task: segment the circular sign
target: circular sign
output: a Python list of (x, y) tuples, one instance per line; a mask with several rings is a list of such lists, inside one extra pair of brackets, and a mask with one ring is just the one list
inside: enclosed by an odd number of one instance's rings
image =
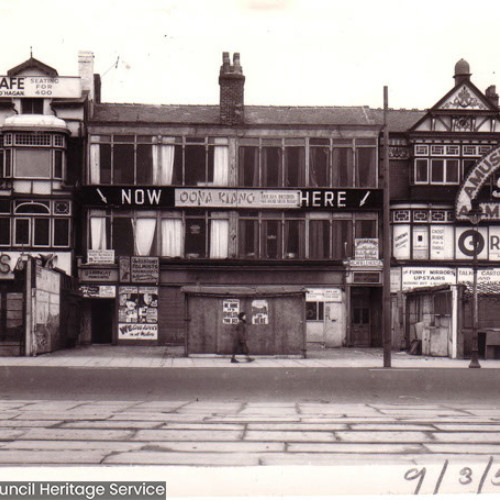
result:
[[(458, 240), (458, 245), (461, 252), (467, 256), (472, 257), (481, 253), (485, 246), (485, 242), (483, 236), (478, 232), (474, 230), (470, 229), (463, 232), (460, 236)], [(466, 243), (466, 242), (470, 237), (471, 241)]]

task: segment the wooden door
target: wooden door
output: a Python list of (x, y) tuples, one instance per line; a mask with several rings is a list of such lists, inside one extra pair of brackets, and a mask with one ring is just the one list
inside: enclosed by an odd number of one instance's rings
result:
[(371, 346), (371, 323), (370, 300), (370, 288), (351, 288), (351, 344), (354, 346)]

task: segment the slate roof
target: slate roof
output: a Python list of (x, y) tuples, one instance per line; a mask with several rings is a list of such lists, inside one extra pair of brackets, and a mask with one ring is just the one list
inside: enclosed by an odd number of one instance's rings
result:
[[(351, 126), (381, 126), (383, 122), (383, 111), (363, 106), (333, 106), (329, 107), (313, 106), (247, 106), (245, 108), (245, 124), (249, 126), (294, 125), (315, 126), (313, 125), (336, 126), (344, 125)], [(216, 125), (220, 123), (219, 105), (162, 105), (107, 103), (94, 104), (94, 110), (89, 123), (155, 123), (187, 125), (192, 124)], [(410, 110), (389, 110), (389, 123), (391, 132), (402, 132), (407, 130), (424, 115), (424, 111)]]

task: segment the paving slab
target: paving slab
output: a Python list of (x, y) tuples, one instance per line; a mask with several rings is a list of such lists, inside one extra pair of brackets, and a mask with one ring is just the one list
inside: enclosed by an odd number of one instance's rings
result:
[(0, 429), (12, 428), (30, 428), (41, 427), (45, 428), (60, 425), (64, 420), (43, 420), (39, 421), (35, 420), (20, 420), (12, 419), (10, 420), (0, 420)]
[(40, 451), (49, 450), (103, 450), (108, 454), (114, 452), (119, 452), (139, 450), (148, 443), (121, 441), (72, 441), (68, 440), (60, 441), (49, 441), (33, 440), (29, 441), (17, 440), (5, 444), (1, 449), (9, 449), (40, 450)]
[(153, 441), (157, 442), (162, 441), (237, 441), (241, 440), (243, 432), (241, 431), (229, 431), (207, 430), (141, 430), (131, 439), (141, 441)]
[(59, 412), (69, 411), (77, 408), (81, 406), (81, 402), (75, 401), (44, 401), (40, 402), (36, 402), (26, 405), (23, 409), (26, 411), (61, 411)]
[(285, 423), (281, 422), (277, 423), (273, 422), (267, 422), (265, 423), (253, 423), (247, 424), (247, 429), (250, 430), (296, 431), (329, 431), (348, 430), (348, 424), (344, 423), (327, 423), (323, 422), (321, 423)]
[(40, 466), (55, 465), (62, 466), (71, 465), (75, 466), (90, 465), (99, 465), (106, 455), (104, 452), (96, 450), (82, 451), (84, 450), (72, 451), (57, 450), (51, 451), (38, 451), (35, 453), (30, 450), (5, 450), (0, 448), (0, 464), (11, 465), (33, 465)]
[(433, 439), (437, 442), (466, 443), (483, 443), (500, 444), (500, 433), (470, 432), (432, 432)]
[(285, 443), (275, 442), (246, 442), (240, 441), (236, 442), (226, 441), (199, 442), (175, 441), (158, 444), (151, 444), (143, 447), (143, 451), (188, 451), (207, 452), (230, 453), (255, 452), (285, 452)]
[(76, 412), (44, 411), (24, 411), (18, 415), (17, 413), (16, 420), (64, 420), (101, 420), (110, 418), (114, 413), (107, 411), (103, 412), (99, 411), (89, 412), (82, 412), (74, 411)]
[(79, 440), (107, 441), (112, 440), (129, 440), (133, 433), (129, 431), (125, 430), (81, 429), (60, 429), (62, 428), (54, 429), (53, 428), (45, 429), (37, 428), (28, 430), (22, 435), (22, 439), (27, 440), (66, 440), (70, 441)]
[(132, 402), (129, 406), (129, 411), (151, 411), (156, 412), (169, 411), (173, 411), (186, 405), (192, 402), (188, 400), (186, 401), (159, 401), (137, 402)]
[(382, 422), (378, 423), (349, 423), (349, 429), (355, 431), (406, 431), (435, 431), (437, 427), (429, 423), (425, 424), (421, 424), (411, 423), (407, 424), (400, 422)]
[(127, 429), (131, 430), (144, 429), (149, 429), (158, 428), (163, 425), (161, 422), (153, 421), (135, 421), (103, 420), (96, 420), (92, 421), (67, 421), (56, 427), (63, 429)]
[(160, 429), (177, 430), (207, 430), (230, 431), (238, 431), (242, 432), (245, 428), (245, 424), (237, 424), (219, 423), (215, 422), (211, 423), (195, 423), (169, 422), (171, 423), (161, 424)]
[(128, 411), (124, 412), (119, 412), (106, 417), (112, 420), (149, 421), (163, 422), (174, 421), (201, 421), (205, 419), (205, 414), (182, 414), (173, 412), (171, 413), (151, 413), (140, 411), (135, 412)]
[(204, 453), (158, 452), (132, 452), (130, 453), (120, 453), (107, 457), (102, 463), (106, 465), (182, 465), (209, 466), (254, 466), (259, 465), (260, 457), (267, 455), (265, 454), (241, 453)]
[(342, 443), (336, 442), (334, 443), (291, 443), (287, 445), (287, 452), (292, 453), (349, 453), (353, 454), (360, 453), (370, 453), (375, 455), (384, 453), (395, 454), (408, 454), (406, 455), (428, 452), (422, 444), (399, 444), (395, 443), (391, 444), (379, 443)]
[(455, 431), (460, 432), (464, 431), (475, 432), (500, 432), (500, 424), (495, 423), (487, 424), (482, 423), (482, 424), (472, 422), (468, 423), (457, 424), (449, 423), (443, 423), (437, 422), (434, 426), (437, 430), (448, 431)]
[(263, 454), (259, 457), (261, 465), (278, 466), (292, 465), (307, 466), (353, 466), (368, 465), (373, 466), (375, 463), (378, 466), (386, 464), (391, 465), (403, 465), (414, 466), (414, 461), (413, 456), (396, 454), (394, 455), (372, 454), (360, 455), (329, 453), (274, 453), (270, 454)]
[(259, 441), (298, 442), (302, 441), (319, 442), (331, 442), (335, 441), (334, 433), (330, 432), (319, 431), (315, 432), (311, 431), (276, 431), (272, 430), (266, 431), (256, 431), (250, 430), (245, 433), (244, 440), (247, 441)]
[(429, 436), (423, 432), (411, 432), (375, 431), (366, 432), (368, 431), (345, 432), (341, 431), (339, 432), (334, 432), (337, 439), (343, 442), (368, 442), (385, 443), (389, 442), (398, 443), (422, 443), (432, 440)]

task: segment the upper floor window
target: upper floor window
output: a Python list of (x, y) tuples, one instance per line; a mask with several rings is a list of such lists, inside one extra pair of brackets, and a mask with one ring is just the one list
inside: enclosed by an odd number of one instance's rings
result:
[(309, 185), (316, 187), (376, 187), (377, 166), (376, 157), (376, 149), (373, 141), (369, 139), (363, 140), (359, 139), (354, 142), (333, 140), (326, 138), (310, 138), (309, 143)]
[(304, 185), (305, 162), (305, 139), (251, 139), (246, 141), (249, 145), (241, 145), (239, 149), (239, 185), (247, 187), (298, 187)]
[(43, 114), (44, 99), (40, 98), (22, 98), (21, 101), (21, 114)]
[(122, 135), (104, 136), (92, 136), (90, 150), (89, 183), (94, 184), (139, 185), (184, 185), (189, 186), (212, 185), (228, 186), (229, 175), (228, 152), (228, 140), (224, 138), (190, 137), (166, 137), (131, 135)]
[(458, 184), (461, 176), (460, 167), (461, 163), (459, 159), (451, 158), (433, 158), (429, 159), (417, 158), (414, 165), (414, 178), (416, 184), (434, 184), (438, 185), (447, 184)]
[(34, 133), (22, 132), (23, 133), (6, 133), (3, 139), (4, 147), (0, 152), (0, 162), (3, 177), (7, 178), (28, 179), (63, 179), (65, 171), (65, 138), (63, 134)]

